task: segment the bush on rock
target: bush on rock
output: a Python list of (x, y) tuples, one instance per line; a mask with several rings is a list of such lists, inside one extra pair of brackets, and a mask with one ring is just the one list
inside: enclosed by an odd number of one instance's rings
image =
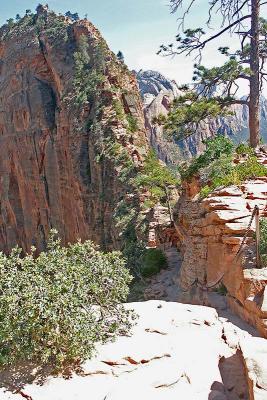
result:
[(141, 272), (144, 277), (149, 277), (160, 272), (161, 269), (167, 267), (167, 260), (165, 255), (162, 251), (162, 250), (154, 248), (149, 248), (144, 252), (143, 259), (143, 263), (141, 268)]
[(34, 258), (33, 251), (22, 258), (22, 250), (15, 247), (9, 256), (0, 253), (0, 364), (5, 365), (15, 364), (22, 361), (32, 361), (44, 364), (51, 363), (58, 368), (76, 362), (82, 361), (93, 354), (96, 342), (103, 342), (130, 328), (133, 315), (119, 304), (127, 298), (128, 288), (131, 277), (119, 252), (105, 253), (99, 251), (93, 243), (89, 241), (70, 244), (66, 247), (62, 247), (60, 240), (56, 238), (56, 231), (51, 231), (47, 251)]

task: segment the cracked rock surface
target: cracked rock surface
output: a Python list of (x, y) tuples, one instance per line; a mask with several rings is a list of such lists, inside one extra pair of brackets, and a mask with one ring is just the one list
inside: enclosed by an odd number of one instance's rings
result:
[(44, 378), (42, 384), (36, 379), (29, 383), (16, 380), (16, 384), (20, 389), (15, 394), (13, 376), (5, 376), (5, 385), (1, 378), (0, 398), (4, 400), (15, 400), (25, 398), (29, 400), (105, 400), (131, 400), (135, 399), (172, 400), (178, 399), (189, 400), (233, 400), (244, 399), (263, 400), (267, 399), (267, 343), (265, 339), (255, 337), (223, 318), (219, 318), (214, 308), (153, 300), (145, 302), (126, 304), (129, 308), (134, 309), (139, 316), (136, 326), (133, 327), (131, 336), (121, 336), (115, 342), (99, 345), (96, 357), (84, 363), (82, 372), (74, 375), (69, 379), (49, 376)]

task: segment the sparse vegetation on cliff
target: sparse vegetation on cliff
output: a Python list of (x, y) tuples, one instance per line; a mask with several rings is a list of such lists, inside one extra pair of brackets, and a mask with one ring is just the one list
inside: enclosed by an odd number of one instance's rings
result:
[(138, 122), (136, 118), (130, 114), (127, 114), (126, 117), (128, 123), (128, 127), (127, 127), (129, 131), (129, 132), (133, 133), (137, 131), (138, 129)]
[(20, 248), (14, 248), (9, 256), (0, 253), (0, 291), (1, 295), (0, 308), (1, 329), (0, 334), (0, 365), (12, 365), (22, 361), (35, 361), (43, 364), (51, 363), (57, 368), (81, 361), (91, 356), (94, 352), (95, 342), (103, 342), (121, 332), (126, 332), (130, 328), (132, 315), (119, 304), (126, 299), (131, 278), (121, 254), (117, 252), (105, 254), (99, 251), (94, 244), (88, 241), (84, 243), (78, 242), (62, 248), (60, 241), (56, 237), (56, 232), (52, 231), (49, 239), (47, 251), (34, 258), (34, 248), (30, 254), (22, 257)]
[(68, 26), (62, 17), (61, 18), (56, 15), (57, 14), (51, 13), (50, 12), (47, 22), (46, 34), (49, 38), (52, 41), (58, 43), (66, 42), (68, 39)]
[(112, 104), (115, 111), (116, 116), (120, 121), (124, 121), (126, 117), (125, 112), (125, 111), (122, 104), (120, 100), (116, 99), (114, 99)]
[[(188, 168), (184, 168), (184, 165), (179, 169), (183, 180), (191, 180), (193, 176), (198, 176), (202, 186), (200, 193), (201, 198), (207, 197), (214, 190), (219, 187), (224, 187), (232, 185), (238, 185), (247, 179), (263, 176), (267, 176), (267, 171), (266, 167), (258, 162), (254, 149), (246, 144), (239, 144), (235, 150), (233, 143), (227, 138), (223, 136), (218, 136), (213, 139), (209, 139), (205, 142), (206, 146), (204, 153), (194, 159), (191, 163)], [(243, 161), (237, 164), (233, 162), (234, 158), (236, 155), (245, 157)]]
[(102, 46), (100, 45), (94, 49), (93, 55), (90, 58), (89, 51), (88, 39), (85, 35), (81, 35), (79, 39), (77, 51), (74, 53), (75, 69), (75, 75), (73, 84), (76, 95), (76, 103), (80, 105), (85, 103), (87, 101), (92, 101), (95, 96), (99, 93), (100, 86), (104, 79), (104, 74), (105, 52)]
[(116, 118), (123, 123), (128, 133), (135, 133), (138, 129), (138, 122), (136, 118), (130, 113), (126, 113), (122, 103), (119, 99), (115, 99), (112, 104), (116, 115)]
[(44, 13), (37, 14), (33, 14), (30, 10), (26, 10), (25, 16), (21, 17), (17, 15), (15, 20), (11, 18), (8, 20), (6, 25), (1, 28), (5, 33), (5, 37), (14, 36), (19, 36), (27, 32), (28, 30), (33, 29), (38, 36), (44, 29), (46, 35), (53, 44), (62, 44), (62, 42), (66, 42), (68, 38), (68, 25), (65, 20), (65, 17), (58, 15), (54, 12), (47, 9)]
[(159, 202), (165, 205), (168, 200), (168, 187), (178, 186), (179, 182), (174, 173), (160, 162), (155, 154), (154, 150), (150, 150), (144, 162), (143, 170), (133, 179), (133, 183), (136, 188), (149, 191), (149, 206), (153, 206)]

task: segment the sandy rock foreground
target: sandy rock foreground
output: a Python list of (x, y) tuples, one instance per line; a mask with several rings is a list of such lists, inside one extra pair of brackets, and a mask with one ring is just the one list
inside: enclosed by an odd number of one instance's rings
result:
[(255, 337), (222, 318), (218, 318), (217, 312), (213, 308), (160, 301), (149, 301), (141, 303), (131, 303), (126, 306), (134, 309), (140, 316), (131, 336), (118, 338), (115, 342), (99, 346), (97, 357), (83, 364), (83, 372), (68, 379), (61, 377), (47, 377), (41, 385), (38, 381), (22, 384), (20, 392), (12, 393), (7, 376), (1, 380), (0, 400), (49, 400), (160, 400), (236, 400), (240, 399), (267, 400), (267, 339)]

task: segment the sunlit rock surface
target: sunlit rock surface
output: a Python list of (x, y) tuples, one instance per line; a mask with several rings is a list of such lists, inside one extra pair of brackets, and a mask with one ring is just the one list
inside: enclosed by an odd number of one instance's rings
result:
[[(244, 399), (265, 400), (267, 393), (266, 383), (267, 363), (267, 341), (250, 335), (250, 334), (218, 316), (214, 309), (206, 307), (159, 301), (140, 302), (126, 305), (140, 314), (136, 325), (133, 329), (132, 335), (119, 337), (115, 342), (98, 346), (98, 353), (95, 358), (85, 363), (80, 374), (74, 374), (69, 380), (62, 377), (44, 377), (42, 384), (38, 384), (37, 378), (31, 383), (24, 382), (20, 387), (20, 393), (12, 393), (11, 376), (5, 376), (5, 383), (1, 380), (1, 400), (15, 400), (25, 398), (33, 400), (83, 400), (87, 399), (98, 400), (133, 400), (137, 398), (150, 400), (172, 400), (176, 399), (193, 400), (231, 400)], [(15, 385), (20, 385), (18, 379)]]

